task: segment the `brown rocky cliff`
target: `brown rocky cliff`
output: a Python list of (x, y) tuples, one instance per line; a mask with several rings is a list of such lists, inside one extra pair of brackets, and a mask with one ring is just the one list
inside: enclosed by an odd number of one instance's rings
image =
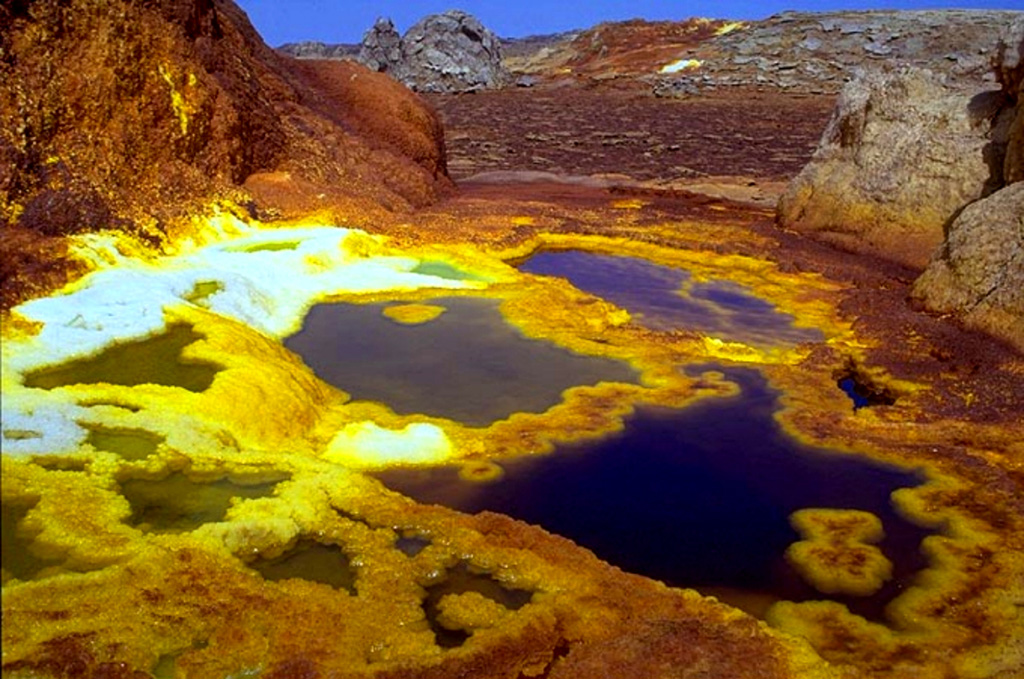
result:
[(979, 95), (950, 88), (941, 77), (924, 70), (906, 67), (891, 71), (868, 71), (845, 86), (812, 160), (793, 181), (778, 205), (778, 221), (782, 226), (802, 231), (854, 251), (869, 253), (922, 270), (944, 237), (944, 225), (958, 209), (990, 192), (997, 181), (987, 155), (993, 140), (990, 134), (1001, 100), (995, 95)]
[(1024, 17), (1007, 26), (994, 61), (994, 70), (1002, 87), (1005, 104), (997, 122), (999, 133), (991, 151), (991, 166), (1002, 187), (984, 198), (965, 207), (949, 224), (943, 246), (936, 254), (923, 274), (915, 283), (912, 296), (932, 312), (955, 314), (968, 325), (982, 329), (1013, 344), (1024, 352)]
[(8, 307), (34, 286), (51, 287), (67, 272), (55, 258), (67, 234), (112, 227), (131, 231), (156, 243), (176, 221), (219, 199), (248, 202), (264, 216), (307, 210), (333, 210), (345, 219), (427, 204), (448, 187), (440, 122), (431, 109), (399, 84), (350, 64), (345, 73), (310, 62), (299, 63), (267, 48), (240, 9), (229, 0), (163, 0), (159, 2), (76, 0), (24, 0), (0, 5), (0, 225), (3, 229), (3, 306)]

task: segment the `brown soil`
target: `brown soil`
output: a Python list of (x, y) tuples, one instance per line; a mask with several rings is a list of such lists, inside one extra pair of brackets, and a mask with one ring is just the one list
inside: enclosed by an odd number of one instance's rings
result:
[(719, 175), (745, 175), (766, 180), (789, 179), (808, 161), (832, 108), (832, 96), (804, 97), (747, 92), (681, 100), (659, 99), (639, 91), (606, 88), (588, 89), (568, 85), (460, 95), (433, 95), (428, 98), (440, 113), (445, 126), (449, 169), (456, 181), (483, 172), (499, 170), (532, 170), (574, 175), (619, 174), (642, 180), (670, 180)]

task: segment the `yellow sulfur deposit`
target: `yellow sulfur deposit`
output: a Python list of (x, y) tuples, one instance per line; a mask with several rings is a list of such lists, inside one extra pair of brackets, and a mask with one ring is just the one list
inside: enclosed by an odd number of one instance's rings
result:
[(396, 322), (408, 325), (414, 325), (428, 322), (440, 316), (445, 310), (444, 306), (424, 304), (404, 304), (387, 307), (381, 312), (387, 317)]
[[(628, 416), (639, 407), (679, 408), (738, 393), (718, 366), (753, 365), (782, 391), (782, 425), (807, 437), (838, 430), (834, 447), (884, 456), (876, 447), (856, 448), (854, 435), (892, 427), (884, 415), (852, 414), (832, 376), (864, 349), (835, 304), (842, 285), (747, 256), (668, 248), (630, 238), (547, 233), (504, 244), (405, 245), (357, 230), (312, 224), (270, 227), (220, 215), (168, 245), (166, 257), (142, 256), (131, 239), (83, 238), (74, 247), (92, 271), (54, 296), (28, 301), (4, 319), (2, 354), (4, 676), (73, 676), (81, 665), (178, 678), (244, 676), (544, 676), (582, 655), (596, 666), (684, 653), (686, 666), (724, 668), (736, 676), (834, 678), (845, 676), (818, 655), (843, 663), (903, 658), (911, 646), (928, 655), (951, 637), (961, 642), (963, 671), (1010, 667), (1016, 656), (997, 644), (1011, 635), (1015, 606), (999, 598), (1021, 566), (1011, 547), (982, 520), (964, 518), (965, 488), (937, 473), (927, 485), (897, 493), (901, 512), (944, 533), (926, 539), (930, 568), (890, 609), (904, 632), (866, 621), (831, 603), (774, 604), (767, 624), (706, 597), (623, 572), (543, 529), (487, 512), (469, 515), (412, 501), (386, 488), (368, 473), (390, 468), (454, 465), (473, 493), (500, 485), (506, 458), (550, 454), (558, 444), (592, 440), (621, 431)], [(386, 401), (354, 400), (343, 384), (331, 387), (284, 345), (316, 304), (381, 305), (390, 331), (413, 333), (447, 323), (441, 299), (484, 298), (523, 342), (542, 343), (574, 355), (615, 361), (633, 378), (570, 385), (542, 412), (520, 411), (480, 427), (417, 412), (396, 413)], [(694, 281), (728, 280), (821, 332), (820, 342), (762, 347), (686, 330), (653, 330), (628, 311), (554, 276), (529, 276), (507, 263), (543, 248), (573, 248), (638, 257), (691, 272)], [(787, 552), (792, 564), (822, 592), (869, 594), (888, 577), (889, 564), (873, 544), (882, 536), (877, 518), (862, 512), (810, 509), (792, 515), (804, 539)], [(951, 608), (956, 616), (935, 633), (937, 609), (949, 594), (986, 604)], [(907, 409), (924, 391), (892, 378)], [(864, 657), (847, 658), (835, 639), (855, 638)], [(644, 201), (622, 201), (621, 209), (643, 210)], [(970, 594), (982, 573), (991, 587)], [(970, 629), (987, 629), (992, 641), (969, 635)], [(463, 643), (444, 647), (443, 629)]]
[(870, 595), (878, 591), (891, 576), (892, 564), (873, 543), (884, 538), (881, 521), (872, 514), (860, 510), (814, 508), (799, 510), (791, 515), (790, 520), (794, 528), (799, 531), (804, 539), (791, 545), (786, 552), (786, 558), (802, 576), (820, 592), (828, 594)]

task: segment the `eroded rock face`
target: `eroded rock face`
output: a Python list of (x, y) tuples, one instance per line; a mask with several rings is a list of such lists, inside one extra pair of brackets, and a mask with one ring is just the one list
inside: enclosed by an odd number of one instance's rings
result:
[(1010, 24), (1003, 33), (994, 63), (994, 71), (1005, 95), (1011, 103), (1013, 111), (1006, 137), (1007, 143), (1003, 167), (1004, 181), (1010, 183), (1024, 180), (1024, 15)]
[(914, 285), (913, 295), (935, 312), (960, 314), (967, 323), (984, 329), (1024, 348), (1024, 182), (1017, 182), (966, 207), (951, 225), (944, 248)]
[(378, 18), (374, 25), (364, 34), (358, 57), (359, 61), (372, 70), (380, 72), (392, 71), (400, 64), (402, 56), (401, 37), (392, 22), (389, 18)]
[(1014, 344), (1024, 351), (1024, 180), (1024, 50), (1024, 17), (1007, 27), (994, 62), (994, 70), (1002, 86), (1007, 103), (997, 122), (1001, 142), (993, 158), (993, 167), (1001, 171), (1000, 179), (1006, 186), (983, 199), (968, 205), (950, 225), (944, 245), (914, 286), (912, 295), (932, 311), (957, 314), (969, 325), (983, 329)]
[(396, 71), (396, 76), (404, 83), (415, 90), (425, 92), (459, 92), (500, 87), (510, 83), (510, 77), (502, 62), (500, 40), (474, 17), (464, 12), (454, 10), (426, 17), (409, 29), (401, 40), (401, 65)]
[(996, 92), (971, 96), (946, 85), (943, 79), (928, 71), (908, 67), (890, 72), (865, 72), (845, 87), (813, 158), (791, 184), (778, 206), (778, 222), (785, 227), (800, 230), (855, 251), (866, 251), (912, 267), (923, 268), (943, 239), (945, 223), (962, 207), (996, 188), (999, 178), (993, 176), (990, 130), (1004, 100)]

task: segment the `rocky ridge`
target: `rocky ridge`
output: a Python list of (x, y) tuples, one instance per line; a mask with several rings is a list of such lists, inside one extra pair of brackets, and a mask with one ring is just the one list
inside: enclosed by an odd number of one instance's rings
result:
[[(951, 86), (976, 87), (984, 83), (996, 85), (987, 64), (1001, 29), (1021, 13), (1012, 11), (926, 10), (918, 11), (852, 11), (813, 13), (785, 12), (760, 21), (742, 22), (696, 18), (683, 21), (630, 21), (605, 23), (585, 30), (519, 39), (499, 39), (502, 63), (512, 76), (489, 80), (484, 87), (578, 80), (594, 83), (634, 82), (659, 96), (675, 97), (732, 88), (753, 88), (801, 93), (834, 94), (860, 70), (877, 66), (918, 66), (942, 75)], [(338, 59), (351, 57), (360, 46), (300, 43), (282, 46), (280, 50), (300, 58)], [(367, 32), (359, 59), (373, 68), (372, 49), (375, 28)], [(668, 65), (689, 63), (669, 74), (659, 72)], [(456, 36), (457, 26), (437, 25)], [(415, 79), (399, 78), (417, 88)], [(467, 61), (464, 68), (480, 68)]]
[(335, 43), (329, 44), (319, 41), (303, 41), (291, 43), (285, 43), (276, 48), (278, 52), (299, 59), (324, 59), (328, 60), (354, 58), (358, 56), (360, 49), (360, 44)]
[(741, 86), (771, 86), (791, 91), (814, 92), (837, 92), (858, 70), (884, 64), (918, 66), (945, 75), (949, 80), (972, 84), (992, 80), (988, 59), (996, 47), (1000, 29), (1021, 13), (1007, 11), (926, 10), (810, 13), (785, 12), (714, 38), (678, 56), (700, 60), (701, 66), (676, 76), (655, 78), (654, 91), (661, 95), (691, 94), (706, 89)]

